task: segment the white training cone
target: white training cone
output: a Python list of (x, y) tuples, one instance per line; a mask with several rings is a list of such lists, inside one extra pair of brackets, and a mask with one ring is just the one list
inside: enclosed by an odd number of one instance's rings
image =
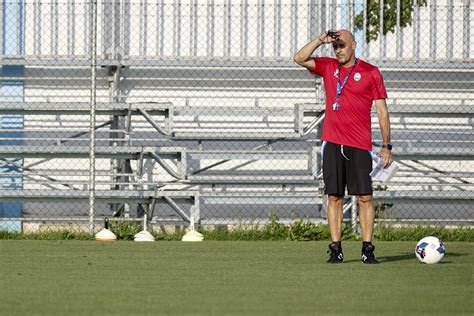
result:
[(147, 229), (147, 215), (145, 212), (144, 217), (144, 225), (143, 223), (144, 230), (143, 230), (138, 233), (134, 235), (134, 241), (140, 242), (147, 241), (155, 241), (155, 239), (153, 235), (145, 229)]
[(195, 231), (195, 210), (191, 208), (190, 221), (190, 225), (188, 229), (188, 232), (182, 237), (182, 241), (189, 241), (194, 242), (203, 241), (204, 237), (200, 232)]
[(108, 225), (109, 219), (107, 218), (105, 218), (104, 223), (104, 228), (95, 235), (95, 239), (98, 241), (115, 241), (117, 238), (115, 234), (111, 231), (108, 229)]
[(149, 232), (145, 230), (144, 230), (134, 235), (134, 241), (140, 242), (143, 241), (155, 241), (155, 239), (153, 235)]
[(182, 237), (182, 241), (203, 241), (204, 237), (202, 234), (194, 230), (190, 230)]

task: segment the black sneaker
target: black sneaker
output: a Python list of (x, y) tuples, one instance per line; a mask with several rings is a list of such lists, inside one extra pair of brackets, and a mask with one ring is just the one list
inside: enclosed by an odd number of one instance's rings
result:
[(365, 245), (362, 247), (362, 251), (361, 260), (364, 264), (378, 264), (379, 262), (376, 258), (374, 254), (375, 246), (374, 246), (370, 244), (369, 245)]
[(336, 244), (332, 243), (329, 245), (329, 249), (327, 252), (329, 255), (329, 259), (326, 261), (329, 263), (342, 263), (343, 261), (343, 255), (341, 247), (338, 247)]

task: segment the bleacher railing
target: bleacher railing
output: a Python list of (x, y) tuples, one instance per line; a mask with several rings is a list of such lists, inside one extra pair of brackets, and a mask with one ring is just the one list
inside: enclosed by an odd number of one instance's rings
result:
[[(289, 61), (296, 50), (327, 29), (343, 27), (352, 31), (359, 43), (358, 53), (361, 57), (378, 62), (432, 62), (439, 64), (458, 62), (472, 62), (472, 6), (470, 1), (448, 0), (414, 1), (408, 5), (403, 1), (395, 1), (395, 9), (389, 1), (385, 4), (389, 9), (370, 12), (366, 11), (367, 1), (328, 1), (323, 4), (312, 1), (241, 1), (217, 0), (209, 1), (193, 0), (182, 2), (152, 0), (136, 1), (90, 1), (78, 0), (62, 1), (25, 0), (21, 1), (6, 1), (2, 8), (5, 20), (4, 40), (0, 49), (4, 58), (26, 58), (29, 63), (36, 59), (73, 59), (77, 62), (89, 59), (91, 50), (90, 34), (91, 20), (90, 10), (92, 3), (97, 3), (97, 58), (107, 60), (131, 60), (144, 66), (151, 60), (186, 58), (194, 60), (199, 59), (219, 58), (248, 61), (265, 59)], [(363, 40), (370, 37), (371, 41)]]

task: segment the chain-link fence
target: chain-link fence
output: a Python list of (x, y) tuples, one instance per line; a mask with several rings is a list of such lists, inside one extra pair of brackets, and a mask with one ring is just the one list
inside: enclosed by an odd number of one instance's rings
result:
[[(324, 91), (321, 81), (294, 63), (292, 57), (297, 50), (326, 30), (344, 28), (352, 30), (358, 43), (356, 52), (359, 57), (378, 66), (384, 75), (392, 126), (393, 154), (401, 169), (389, 184), (374, 183), (378, 221), (460, 225), (474, 223), (473, 123), (474, 83), (472, 4), (468, 1), (453, 0), (317, 1), (211, 1), (191, 0), (182, 2), (150, 0), (82, 1), (5, 0), (0, 5), (1, 32), (0, 161), (0, 229), (29, 232), (47, 229), (93, 230), (105, 217), (140, 221), (146, 212), (150, 225), (188, 225), (191, 221), (203, 225), (228, 225), (242, 223), (266, 223), (273, 213), (284, 223), (299, 219), (325, 221), (325, 202), (322, 192), (320, 131), (324, 117)], [(345, 218), (356, 220), (357, 206), (349, 197), (345, 202)], [(382, 143), (375, 114), (372, 121), (374, 150)], [(334, 56), (331, 49), (322, 46), (317, 55)]]

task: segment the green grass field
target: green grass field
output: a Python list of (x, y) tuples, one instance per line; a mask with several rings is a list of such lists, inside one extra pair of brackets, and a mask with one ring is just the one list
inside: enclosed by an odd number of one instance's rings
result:
[(434, 265), (419, 264), (414, 255), (415, 242), (376, 242), (376, 253), (383, 264), (377, 265), (363, 265), (359, 260), (360, 242), (344, 242), (345, 263), (341, 265), (325, 264), (327, 242), (250, 242), (210, 241), (199, 243), (171, 242), (139, 243), (130, 242), (58, 241), (0, 240), (0, 315), (364, 315), (474, 315), (473, 291), (474, 243), (446, 242), (447, 254), (441, 263)]

